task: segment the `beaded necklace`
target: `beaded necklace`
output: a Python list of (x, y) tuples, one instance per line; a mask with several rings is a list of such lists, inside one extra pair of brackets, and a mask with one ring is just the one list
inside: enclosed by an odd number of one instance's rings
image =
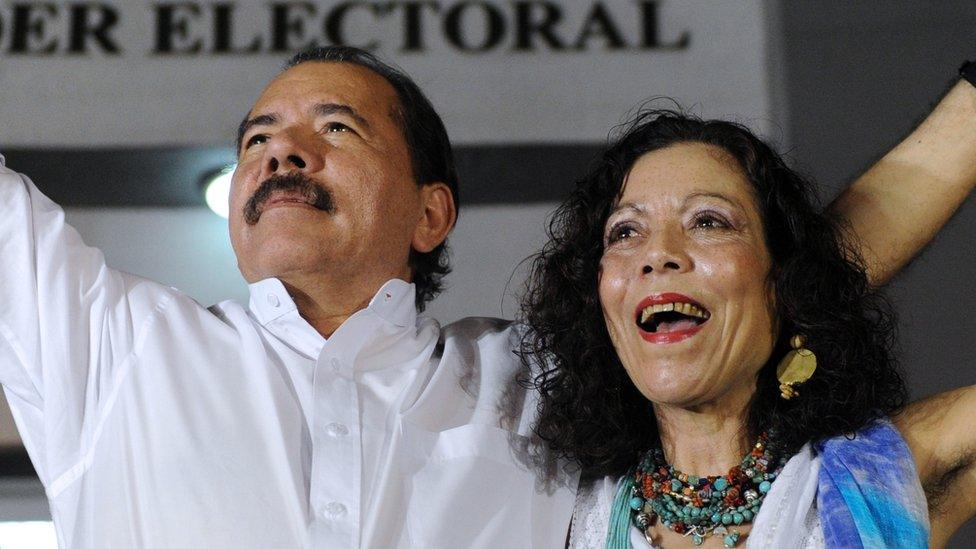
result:
[(656, 515), (666, 527), (677, 533), (690, 536), (694, 545), (701, 545), (707, 537), (715, 535), (723, 536), (724, 547), (735, 547), (741, 535), (735, 526), (752, 521), (786, 460), (771, 453), (765, 432), (740, 464), (730, 469), (726, 475), (700, 477), (679, 472), (665, 461), (662, 447), (654, 448), (645, 455), (632, 478), (629, 505), (631, 521), (650, 540), (650, 529)]

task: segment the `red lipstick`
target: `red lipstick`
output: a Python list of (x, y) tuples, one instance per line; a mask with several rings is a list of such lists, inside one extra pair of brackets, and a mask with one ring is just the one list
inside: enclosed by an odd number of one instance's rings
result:
[[(687, 329), (661, 333), (649, 332), (645, 330), (638, 324), (640, 335), (646, 342), (657, 344), (666, 344), (675, 343), (691, 337), (698, 333), (702, 329), (704, 322)], [(641, 314), (645, 308), (658, 304), (673, 303), (686, 303), (691, 304), (703, 310), (707, 309), (693, 299), (682, 294), (674, 293), (661, 293), (651, 295), (642, 300), (638, 305), (635, 312), (636, 318), (639, 319)]]

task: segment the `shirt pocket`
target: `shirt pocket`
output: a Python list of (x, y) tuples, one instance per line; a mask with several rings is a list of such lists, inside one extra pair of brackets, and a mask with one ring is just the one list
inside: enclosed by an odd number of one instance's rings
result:
[(472, 424), (434, 433), (404, 424), (404, 432), (419, 452), (415, 468), (407, 480), (409, 494), (405, 518), (412, 547), (461, 547), (478, 548), (563, 547), (573, 504), (575, 484), (553, 488), (543, 467), (534, 465), (527, 438), (503, 429), (485, 425)]

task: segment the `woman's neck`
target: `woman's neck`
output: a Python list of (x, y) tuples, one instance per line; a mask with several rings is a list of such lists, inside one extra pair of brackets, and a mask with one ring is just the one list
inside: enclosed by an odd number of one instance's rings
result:
[(727, 395), (718, 402), (686, 408), (655, 403), (654, 408), (665, 458), (675, 469), (683, 473), (700, 476), (724, 475), (732, 467), (739, 464), (755, 442), (747, 427), (749, 404), (752, 395), (752, 391), (738, 396)]

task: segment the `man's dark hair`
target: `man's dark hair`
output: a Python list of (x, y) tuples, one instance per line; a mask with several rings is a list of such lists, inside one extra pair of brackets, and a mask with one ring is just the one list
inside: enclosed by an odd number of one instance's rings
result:
[[(779, 155), (744, 126), (724, 121), (704, 120), (675, 111), (649, 110), (640, 113), (611, 144), (556, 211), (549, 226), (550, 240), (536, 258), (523, 306), (523, 320), (528, 326), (522, 348), (526, 368), (522, 379), (539, 390), (539, 418), (535, 430), (558, 453), (581, 464), (584, 476), (623, 475), (659, 438), (652, 405), (635, 386), (624, 369), (608, 333), (598, 293), (598, 279), (606, 219), (615, 206), (627, 175), (642, 155), (682, 143), (702, 143), (720, 148), (732, 156), (752, 187), (763, 222), (764, 234), (773, 264), (767, 281), (776, 293), (777, 340), (768, 363), (759, 372), (746, 426), (754, 437), (766, 431), (785, 455), (791, 455), (807, 442), (857, 431), (875, 418), (893, 413), (906, 403), (907, 391), (892, 354), (894, 319), (886, 300), (870, 288), (857, 253), (846, 245), (838, 221), (817, 211), (811, 183), (789, 168)], [(775, 364), (790, 349), (789, 338), (799, 333), (817, 357), (817, 371), (792, 400), (780, 399)]]
[[(417, 185), (422, 185), (440, 182), (449, 185), (456, 209), (460, 207), (457, 173), (452, 148), (445, 126), (431, 103), (413, 80), (403, 72), (382, 61), (373, 54), (357, 48), (345, 46), (328, 46), (308, 49), (295, 55), (286, 63), (284, 70), (309, 62), (349, 63), (368, 69), (385, 79), (396, 90), (398, 102), (392, 115), (403, 132), (410, 157), (413, 174)], [(443, 290), (443, 279), (451, 270), (446, 240), (431, 251), (424, 254), (411, 249), (409, 260), (413, 281), (416, 287), (416, 307), (422, 312), (427, 304)], [(239, 130), (237, 143), (239, 148), (243, 136)]]

